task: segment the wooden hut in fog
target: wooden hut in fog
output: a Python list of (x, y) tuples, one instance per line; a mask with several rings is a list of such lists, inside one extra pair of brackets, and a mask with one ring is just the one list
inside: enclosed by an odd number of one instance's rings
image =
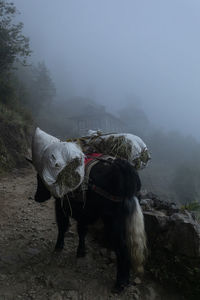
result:
[(70, 118), (73, 123), (73, 128), (75, 133), (81, 136), (87, 135), (89, 129), (90, 130), (100, 130), (105, 133), (114, 132), (118, 133), (125, 132), (126, 130), (126, 125), (118, 118), (111, 114), (106, 112), (104, 108), (104, 107), (98, 108), (95, 106), (90, 105), (82, 112), (77, 115)]

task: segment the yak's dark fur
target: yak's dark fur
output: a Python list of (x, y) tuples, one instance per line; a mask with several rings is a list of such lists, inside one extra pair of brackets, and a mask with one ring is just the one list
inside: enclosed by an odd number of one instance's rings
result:
[[(112, 201), (96, 193), (90, 189), (90, 184), (86, 196), (86, 200), (84, 204), (82, 194), (77, 194), (76, 198), (72, 198), (69, 194), (64, 200), (64, 209), (63, 207), (61, 199), (56, 199), (55, 203), (56, 219), (58, 227), (58, 236), (55, 248), (58, 250), (64, 248), (64, 236), (69, 226), (69, 217), (72, 211), (72, 216), (77, 222), (77, 227), (79, 238), (79, 243), (77, 251), (77, 256), (80, 257), (85, 255), (85, 238), (88, 225), (94, 223), (98, 218), (102, 219), (104, 223), (106, 236), (113, 250), (115, 251), (117, 259), (117, 275), (116, 288), (120, 290), (129, 283), (129, 275), (131, 263), (126, 240), (126, 225), (127, 219), (133, 214), (136, 209), (136, 205), (134, 197), (140, 189), (141, 185), (139, 177), (137, 172), (132, 165), (125, 160), (117, 159), (111, 163), (99, 161), (93, 168), (90, 175), (90, 183), (95, 185), (110, 193), (111, 195), (121, 197), (121, 201), (119, 202)], [(35, 195), (35, 200), (41, 202), (50, 198), (50, 195), (38, 175), (38, 184), (37, 191)]]

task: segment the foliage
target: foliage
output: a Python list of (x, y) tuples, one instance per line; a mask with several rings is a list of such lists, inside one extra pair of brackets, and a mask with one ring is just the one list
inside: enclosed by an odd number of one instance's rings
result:
[(22, 33), (23, 23), (14, 24), (13, 20), (17, 12), (16, 8), (13, 3), (9, 3), (4, 0), (0, 0), (0, 76), (4, 71), (9, 71), (15, 61), (18, 60), (25, 64), (26, 60), (26, 57), (30, 56), (29, 39), (25, 37)]
[(0, 0), (0, 103), (6, 104), (8, 106), (13, 106), (17, 105), (18, 100), (16, 87), (17, 81), (16, 77), (13, 75), (13, 71), (14, 63), (18, 61), (25, 64), (27, 58), (31, 52), (29, 46), (29, 40), (22, 34), (23, 24), (19, 23), (15, 24), (14, 19), (17, 13), (17, 10), (13, 3), (10, 3), (4, 0)]
[(47, 68), (44, 62), (38, 64), (37, 68), (35, 68), (35, 81), (34, 83), (36, 88), (34, 94), (35, 98), (33, 102), (32, 100), (33, 110), (34, 112), (38, 112), (38, 105), (39, 107), (43, 106), (43, 107), (47, 106), (52, 103), (53, 100), (56, 94), (56, 90)]
[(182, 209), (186, 209), (190, 211), (200, 211), (200, 203), (196, 201), (194, 202), (192, 202), (187, 204), (183, 206), (182, 205)]
[(200, 222), (200, 202), (196, 201), (188, 203), (187, 203), (180, 208), (183, 210), (187, 210), (193, 213), (195, 216), (198, 222), (199, 220)]
[(30, 145), (31, 129), (33, 122), (32, 116), (35, 118), (43, 107), (48, 107), (51, 103), (55, 95), (55, 88), (47, 68), (44, 63), (39, 63), (38, 66), (26, 66), (27, 59), (31, 52), (29, 46), (29, 39), (22, 34), (23, 23), (15, 23), (15, 17), (18, 12), (15, 6), (5, 0), (0, 0), (0, 130), (1, 134), (0, 139), (0, 170), (6, 170), (11, 168), (24, 161), (24, 154)]
[(21, 125), (31, 124), (33, 121), (31, 114), (28, 111), (21, 107), (15, 107), (15, 110), (9, 108), (5, 105), (0, 103), (0, 120), (8, 123), (11, 122), (15, 124), (23, 124)]
[(48, 109), (49, 105), (51, 105), (56, 94), (56, 90), (54, 84), (52, 80), (49, 72), (44, 62), (42, 62), (35, 66), (22, 67), (18, 66), (18, 71), (17, 69), (16, 74), (19, 79), (20, 84), (18, 84), (18, 94), (22, 105), (24, 105), (30, 110), (34, 117), (38, 116), (38, 114), (42, 108)]

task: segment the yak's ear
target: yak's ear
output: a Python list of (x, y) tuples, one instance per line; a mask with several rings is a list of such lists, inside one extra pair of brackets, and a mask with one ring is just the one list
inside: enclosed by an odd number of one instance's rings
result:
[(26, 157), (25, 158), (26, 160), (33, 165), (33, 162), (30, 158)]

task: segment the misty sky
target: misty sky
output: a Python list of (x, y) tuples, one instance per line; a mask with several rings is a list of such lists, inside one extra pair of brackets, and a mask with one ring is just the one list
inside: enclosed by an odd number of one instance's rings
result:
[(56, 84), (58, 95), (65, 95), (90, 96), (108, 107), (110, 111), (116, 111), (128, 103), (133, 99), (149, 115), (149, 120), (163, 128), (172, 129), (178, 129), (187, 134), (193, 134), (200, 139), (199, 129), (200, 125), (199, 119), (200, 97), (200, 0), (194, 0), (56, 0), (14, 0), (15, 4), (22, 14), (17, 18), (24, 22), (24, 34), (31, 38), (31, 47), (34, 52), (32, 56), (35, 61), (44, 60), (49, 69)]

